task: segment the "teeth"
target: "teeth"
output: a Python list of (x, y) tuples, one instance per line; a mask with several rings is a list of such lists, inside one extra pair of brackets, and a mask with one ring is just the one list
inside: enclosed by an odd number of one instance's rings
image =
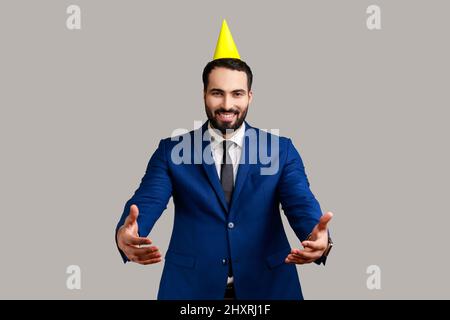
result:
[(234, 116), (234, 114), (222, 114), (224, 113), (220, 114), (221, 116), (226, 118), (230, 118)]

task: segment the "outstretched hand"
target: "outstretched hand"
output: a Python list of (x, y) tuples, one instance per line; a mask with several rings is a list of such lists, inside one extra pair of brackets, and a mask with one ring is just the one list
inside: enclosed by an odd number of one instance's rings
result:
[(284, 262), (294, 264), (305, 264), (313, 262), (320, 258), (321, 258), (328, 246), (328, 229), (327, 225), (333, 216), (333, 212), (328, 212), (320, 218), (319, 222), (314, 228), (307, 240), (302, 242), (303, 250), (299, 249), (292, 249), (290, 254), (286, 258)]
[(120, 249), (122, 250), (129, 260), (144, 265), (159, 263), (162, 259), (159, 250), (156, 246), (140, 247), (143, 245), (149, 245), (153, 242), (149, 238), (143, 237), (139, 237), (138, 232), (138, 225), (137, 220), (139, 213), (137, 205), (131, 205), (129, 214), (124, 223), (119, 229), (117, 233), (117, 242)]

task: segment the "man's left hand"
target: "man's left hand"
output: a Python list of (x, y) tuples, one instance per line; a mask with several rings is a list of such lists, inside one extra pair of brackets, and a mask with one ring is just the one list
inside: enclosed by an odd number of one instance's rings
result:
[(302, 242), (303, 250), (297, 249), (292, 249), (290, 254), (286, 258), (284, 262), (294, 264), (304, 264), (313, 262), (322, 257), (323, 253), (324, 253), (328, 246), (328, 230), (327, 225), (333, 216), (333, 212), (328, 212), (320, 217), (319, 223), (315, 226), (308, 239)]

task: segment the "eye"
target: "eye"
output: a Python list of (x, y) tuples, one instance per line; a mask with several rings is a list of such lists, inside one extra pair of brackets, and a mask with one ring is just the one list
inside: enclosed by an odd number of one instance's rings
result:
[(212, 95), (215, 96), (221, 95), (221, 93), (219, 92), (212, 92)]

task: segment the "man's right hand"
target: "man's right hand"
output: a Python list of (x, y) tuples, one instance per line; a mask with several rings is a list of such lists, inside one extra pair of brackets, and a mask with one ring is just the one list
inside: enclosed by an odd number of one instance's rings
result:
[(135, 204), (131, 205), (129, 214), (124, 223), (119, 229), (117, 233), (117, 239), (118, 247), (122, 250), (129, 260), (144, 265), (159, 263), (162, 259), (159, 250), (156, 246), (140, 247), (143, 245), (149, 245), (153, 242), (149, 238), (139, 237), (138, 234), (138, 225), (137, 220), (139, 213), (138, 207)]

